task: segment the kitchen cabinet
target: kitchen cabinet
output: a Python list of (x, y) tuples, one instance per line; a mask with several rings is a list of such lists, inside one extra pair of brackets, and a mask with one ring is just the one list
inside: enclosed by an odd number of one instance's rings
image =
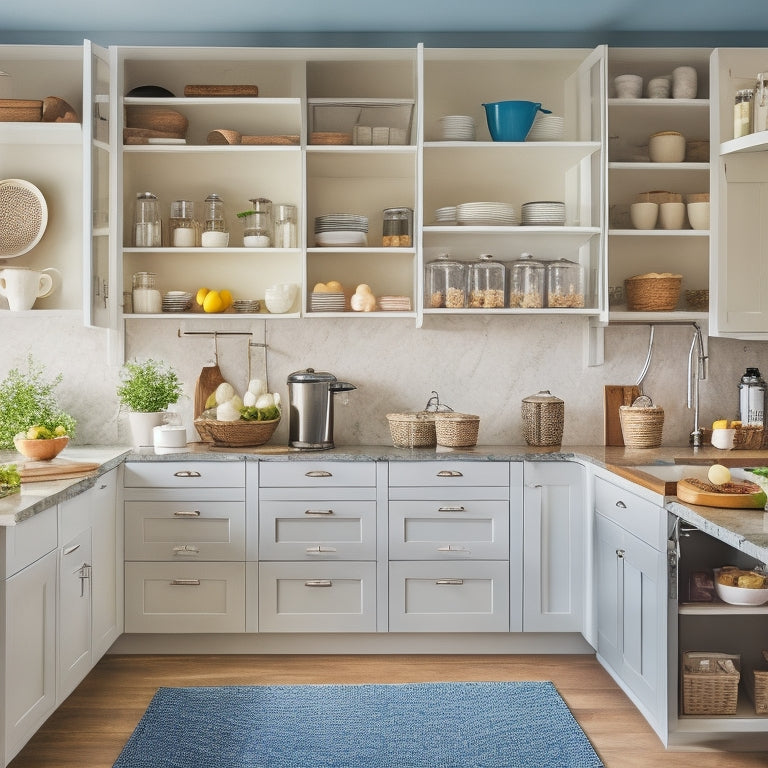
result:
[[(681, 195), (684, 203), (688, 195), (710, 192), (710, 158), (704, 155), (678, 163), (651, 162), (648, 156), (648, 140), (652, 134), (663, 131), (678, 131), (689, 141), (709, 142), (710, 90), (709, 61), (711, 49), (693, 48), (648, 49), (644, 48), (608, 48), (607, 102), (608, 134), (607, 190), (608, 208), (607, 274), (611, 320), (646, 320), (701, 321), (707, 319), (707, 307), (690, 307), (686, 302), (686, 290), (710, 289), (710, 231), (691, 228), (686, 217), (683, 229), (663, 229), (657, 222), (656, 229), (636, 230), (630, 221), (630, 206), (639, 194), (660, 190)], [(672, 272), (683, 276), (680, 298), (673, 312), (627, 312), (624, 282), (628, 277), (649, 272)], [(697, 70), (697, 98), (647, 98), (645, 89), (650, 79), (670, 74), (676, 66), (692, 66)], [(616, 76), (632, 73), (643, 77), (643, 98), (617, 98), (614, 82)]]

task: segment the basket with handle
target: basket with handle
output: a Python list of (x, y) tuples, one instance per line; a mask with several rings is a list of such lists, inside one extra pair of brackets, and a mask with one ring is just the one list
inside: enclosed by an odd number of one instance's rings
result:
[(664, 412), (663, 408), (656, 406), (640, 407), (642, 406), (620, 406), (619, 411), (622, 434), (625, 446), (631, 448), (656, 448), (661, 446), (664, 420)]
[(683, 714), (735, 714), (737, 706), (740, 671), (740, 656), (723, 653), (693, 652), (684, 652), (681, 667), (683, 707)]

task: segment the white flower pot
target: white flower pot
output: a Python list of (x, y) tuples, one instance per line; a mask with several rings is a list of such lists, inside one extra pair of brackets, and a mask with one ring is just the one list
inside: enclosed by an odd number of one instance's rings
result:
[(154, 445), (153, 431), (154, 427), (162, 425), (164, 421), (165, 412), (136, 412), (130, 411), (128, 415), (134, 447), (150, 447)]

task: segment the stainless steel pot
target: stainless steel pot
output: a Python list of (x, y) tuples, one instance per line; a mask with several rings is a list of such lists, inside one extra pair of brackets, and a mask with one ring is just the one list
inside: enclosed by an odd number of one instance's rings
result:
[(289, 396), (290, 423), (289, 434), (290, 446), (305, 449), (326, 449), (334, 447), (333, 434), (334, 415), (333, 410), (333, 395), (337, 393), (357, 389), (353, 384), (338, 381), (333, 374), (309, 368), (290, 374), (287, 380)]

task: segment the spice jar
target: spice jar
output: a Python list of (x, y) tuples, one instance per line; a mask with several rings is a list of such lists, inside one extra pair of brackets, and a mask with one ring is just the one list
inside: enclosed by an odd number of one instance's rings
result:
[(162, 300), (160, 291), (156, 288), (156, 274), (149, 272), (140, 272), (134, 274), (132, 278), (132, 307), (134, 313), (145, 314), (143, 313), (156, 314), (162, 312)]
[(546, 265), (542, 262), (535, 260), (531, 253), (522, 253), (520, 259), (511, 263), (509, 271), (509, 298), (508, 307), (513, 308), (544, 308)]
[(543, 390), (534, 395), (522, 399), (521, 411), (523, 426), (523, 435), (527, 444), (533, 446), (552, 446), (561, 444), (564, 426), (564, 401), (552, 395), (549, 390)]
[(133, 246), (138, 247), (160, 247), (162, 243), (162, 233), (159, 207), (156, 195), (150, 192), (137, 193), (134, 214), (134, 231)]
[(175, 247), (193, 247), (199, 244), (199, 240), (194, 213), (194, 202), (186, 200), (179, 200), (172, 202), (171, 207), (169, 223), (169, 232), (170, 244)]
[(293, 248), (297, 247), (297, 209), (295, 205), (281, 204), (275, 205), (274, 222), (274, 231), (273, 246), (279, 248)]
[(748, 89), (743, 89), (736, 92), (734, 107), (734, 138), (737, 138), (748, 135), (752, 130), (752, 102), (754, 94), (752, 90)]
[(504, 265), (493, 261), (492, 254), (483, 254), (478, 261), (470, 263), (468, 275), (468, 304), (470, 308), (503, 308), (505, 304), (505, 283), (506, 271)]
[(385, 247), (412, 247), (413, 239), (413, 213), (412, 209), (405, 207), (383, 209), (383, 230), (382, 245)]
[(205, 198), (204, 205), (204, 224), (203, 231), (227, 232), (227, 230), (224, 212), (224, 203), (218, 194), (212, 193)]
[(584, 271), (580, 264), (564, 259), (560, 259), (547, 264), (546, 268), (547, 280), (547, 308), (581, 308), (585, 307), (584, 284)]
[(466, 306), (467, 264), (453, 260), (447, 254), (443, 254), (436, 260), (425, 264), (425, 293), (424, 300), (425, 308), (462, 308)]
[(244, 219), (244, 246), (258, 248), (270, 247), (272, 243), (273, 228), (272, 223), (272, 201), (265, 198), (255, 198), (250, 200), (252, 205), (251, 210), (239, 215)]

